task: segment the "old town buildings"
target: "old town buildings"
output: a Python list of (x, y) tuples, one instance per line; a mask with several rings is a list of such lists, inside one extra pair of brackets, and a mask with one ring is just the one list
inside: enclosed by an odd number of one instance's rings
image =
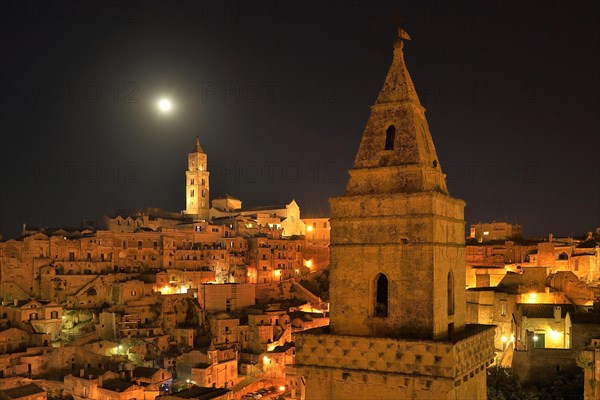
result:
[[(285, 364), (293, 359), (294, 348), (292, 333), (314, 326), (301, 321), (312, 320), (311, 313), (322, 324), (327, 322), (322, 301), (295, 281), (328, 265), (328, 218), (311, 219), (308, 226), (301, 218), (299, 205), (294, 201), (282, 206), (243, 208), (241, 200), (228, 195), (214, 199), (210, 207), (207, 157), (197, 137), (193, 150), (189, 155), (186, 176), (186, 209), (180, 214), (153, 208), (124, 209), (79, 228), (51, 228), (23, 226), (23, 236), (0, 243), (0, 388), (18, 392), (16, 384), (34, 381), (42, 387), (40, 396), (115, 399), (153, 399), (157, 397), (200, 395), (204, 398), (230, 398), (233, 389), (242, 394), (265, 385), (286, 385)], [(305, 240), (306, 226), (314, 233), (310, 241)], [(293, 331), (289, 314), (291, 309), (297, 321)], [(286, 302), (285, 306), (267, 304), (277, 300)]]

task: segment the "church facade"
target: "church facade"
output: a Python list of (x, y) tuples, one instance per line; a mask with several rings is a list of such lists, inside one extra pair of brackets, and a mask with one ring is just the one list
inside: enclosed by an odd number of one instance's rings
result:
[(409, 36), (401, 29), (394, 48), (392, 65), (367, 122), (344, 196), (330, 199), (331, 223), (330, 327), (297, 335), (296, 367), (305, 380), (306, 399), (486, 399), (486, 368), (494, 359), (493, 326), (465, 324), (465, 238), (464, 202), (450, 196), (422, 107), (404, 61), (403, 45)]

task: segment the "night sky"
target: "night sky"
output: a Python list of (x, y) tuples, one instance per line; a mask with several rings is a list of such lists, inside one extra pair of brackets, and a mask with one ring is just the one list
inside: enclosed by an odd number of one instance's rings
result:
[[(152, 206), (175, 212), (185, 208), (184, 188), (187, 157), (197, 134), (209, 159), (211, 198), (226, 193), (242, 198), (245, 206), (281, 204), (296, 198), (305, 216), (328, 214), (327, 198), (343, 194), (362, 132), (391, 62), (393, 44), (399, 22), (414, 39), (405, 45), (405, 58), (426, 114), (451, 195), (466, 200), (466, 222), (505, 220), (522, 224), (525, 235), (581, 234), (600, 225), (599, 53), (598, 2), (535, 1), (493, 2), (414, 1), (376, 2), (151, 2), (33, 3), (3, 1), (0, 6), (1, 55), (0, 230), (5, 239), (20, 235), (21, 225), (78, 226), (83, 218), (93, 219), (120, 208)], [(166, 95), (175, 102), (175, 112), (167, 116), (157, 113), (156, 101)]]

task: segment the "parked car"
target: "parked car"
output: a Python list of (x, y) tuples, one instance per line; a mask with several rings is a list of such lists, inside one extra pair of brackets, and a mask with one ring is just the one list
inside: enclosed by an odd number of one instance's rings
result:
[(267, 389), (269, 393), (275, 393), (277, 391), (277, 387), (275, 386), (271, 386)]
[(257, 391), (257, 392), (263, 396), (264, 396), (270, 392), (266, 389), (262, 388)]

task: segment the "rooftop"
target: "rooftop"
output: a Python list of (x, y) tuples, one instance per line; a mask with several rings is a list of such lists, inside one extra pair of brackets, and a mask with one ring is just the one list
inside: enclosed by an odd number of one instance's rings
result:
[(18, 399), (27, 397), (35, 394), (46, 393), (43, 389), (38, 386), (34, 384), (30, 384), (10, 389), (7, 389), (0, 391), (0, 399)]
[(561, 318), (565, 318), (568, 311), (572, 316), (575, 311), (575, 307), (570, 304), (520, 304), (521, 311), (523, 316), (530, 318), (554, 318), (554, 307), (560, 307), (561, 311)]
[[(208, 388), (195, 386), (189, 389), (184, 390), (167, 396), (184, 399), (209, 400), (222, 396), (227, 393), (231, 391), (230, 389), (220, 388)], [(165, 396), (158, 396), (157, 399), (164, 397)]]

